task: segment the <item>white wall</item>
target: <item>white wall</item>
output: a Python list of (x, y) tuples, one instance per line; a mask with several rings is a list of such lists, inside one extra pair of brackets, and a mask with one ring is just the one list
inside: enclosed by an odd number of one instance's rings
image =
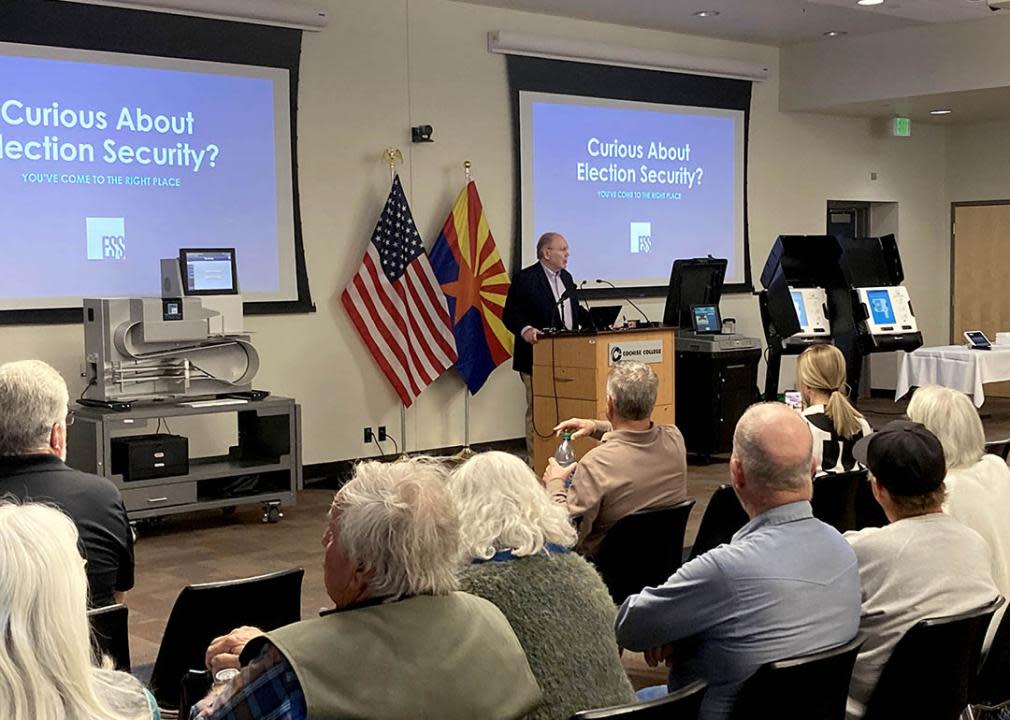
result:
[(828, 111), (841, 105), (996, 88), (1005, 89), (1010, 83), (1010, 44), (1006, 41), (1010, 26), (1010, 16), (1000, 13), (982, 19), (952, 23), (922, 24), (894, 31), (819, 40), (783, 48), (783, 82), (782, 104), (786, 109)]
[[(384, 148), (394, 144), (405, 153), (401, 174), (420, 231), (430, 247), (463, 181), (462, 161), (470, 159), (491, 227), (503, 258), (511, 259), (513, 204), (511, 116), (504, 58), (486, 52), (486, 32), (507, 29), (766, 63), (773, 79), (755, 85), (750, 128), (749, 203), (752, 266), (756, 283), (771, 243), (778, 234), (823, 234), (827, 198), (898, 202), (904, 265), (928, 344), (947, 339), (948, 291), (944, 130), (918, 126), (913, 138), (897, 139), (878, 135), (870, 121), (778, 112), (778, 52), (775, 48), (557, 18), (438, 0), (328, 0), (331, 22), (326, 31), (304, 35), (299, 122), (302, 217), (310, 280), (317, 314), (247, 318), (263, 363), (255, 386), (298, 398), (303, 406), (304, 462), (315, 463), (372, 455), (376, 450), (361, 443), (361, 426), (383, 424), (399, 435), (399, 403), (357, 337), (338, 302), (340, 291), (355, 271), (388, 190), (389, 175), (380, 158)], [(463, 443), (463, 384), (451, 371), (425, 392), (407, 413), (408, 449), (424, 449)], [(80, 326), (0, 328), (0, 361), (31, 356), (47, 359), (65, 373), (78, 392), (82, 342)], [(522, 436), (523, 393), (516, 375), (507, 367), (498, 370), (471, 403), (471, 442)], [(723, 315), (738, 317), (737, 331), (762, 337), (756, 302), (750, 295), (724, 297)], [(410, 145), (410, 125), (433, 124), (435, 144)], [(792, 385), (792, 364), (783, 363), (783, 386)], [(650, 301), (645, 310), (659, 318), (662, 304)], [(573, 252), (579, 253), (579, 238), (571, 237)]]
[[(1003, 121), (965, 126), (953, 126), (948, 131), (947, 172), (950, 201), (1003, 200), (1010, 198), (1010, 122)], [(947, 221), (949, 230), (949, 214)]]

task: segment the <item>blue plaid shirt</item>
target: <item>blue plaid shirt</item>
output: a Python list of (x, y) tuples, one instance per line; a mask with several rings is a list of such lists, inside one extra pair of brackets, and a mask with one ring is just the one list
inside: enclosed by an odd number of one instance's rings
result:
[(216, 695), (201, 702), (191, 710), (190, 720), (307, 720), (308, 715), (304, 694), (292, 666), (276, 647), (265, 638), (251, 642), (263, 642), (258, 655), (251, 661)]

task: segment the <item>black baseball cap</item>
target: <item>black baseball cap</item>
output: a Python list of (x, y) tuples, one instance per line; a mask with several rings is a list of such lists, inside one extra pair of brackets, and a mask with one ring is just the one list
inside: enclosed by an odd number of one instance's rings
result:
[(857, 460), (865, 465), (881, 485), (892, 494), (904, 496), (924, 495), (934, 491), (942, 485), (946, 474), (946, 465), (942, 445), (935, 435), (922, 424), (904, 420), (896, 420), (858, 441), (853, 448), (853, 454)]

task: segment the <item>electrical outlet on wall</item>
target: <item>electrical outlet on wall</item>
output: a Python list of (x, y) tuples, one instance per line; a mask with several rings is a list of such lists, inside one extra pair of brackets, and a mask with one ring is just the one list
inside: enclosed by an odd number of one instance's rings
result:
[(365, 427), (363, 430), (363, 443), (369, 443), (373, 442), (373, 431), (371, 427)]
[(378, 441), (382, 442), (387, 439), (386, 426), (378, 426), (377, 433)]

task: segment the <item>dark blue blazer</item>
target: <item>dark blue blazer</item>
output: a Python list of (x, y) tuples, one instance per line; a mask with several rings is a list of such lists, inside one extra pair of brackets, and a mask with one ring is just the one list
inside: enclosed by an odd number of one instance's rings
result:
[[(540, 330), (551, 328), (565, 329), (549, 282), (541, 264), (538, 262), (523, 269), (512, 278), (503, 313), (503, 323), (515, 336), (513, 367), (518, 372), (532, 373), (533, 347), (521, 337), (521, 332), (524, 327), (530, 326)], [(580, 306), (578, 292), (571, 275), (567, 270), (561, 270), (560, 277), (570, 297), (572, 310), (575, 314), (573, 330), (588, 323), (586, 311)]]

